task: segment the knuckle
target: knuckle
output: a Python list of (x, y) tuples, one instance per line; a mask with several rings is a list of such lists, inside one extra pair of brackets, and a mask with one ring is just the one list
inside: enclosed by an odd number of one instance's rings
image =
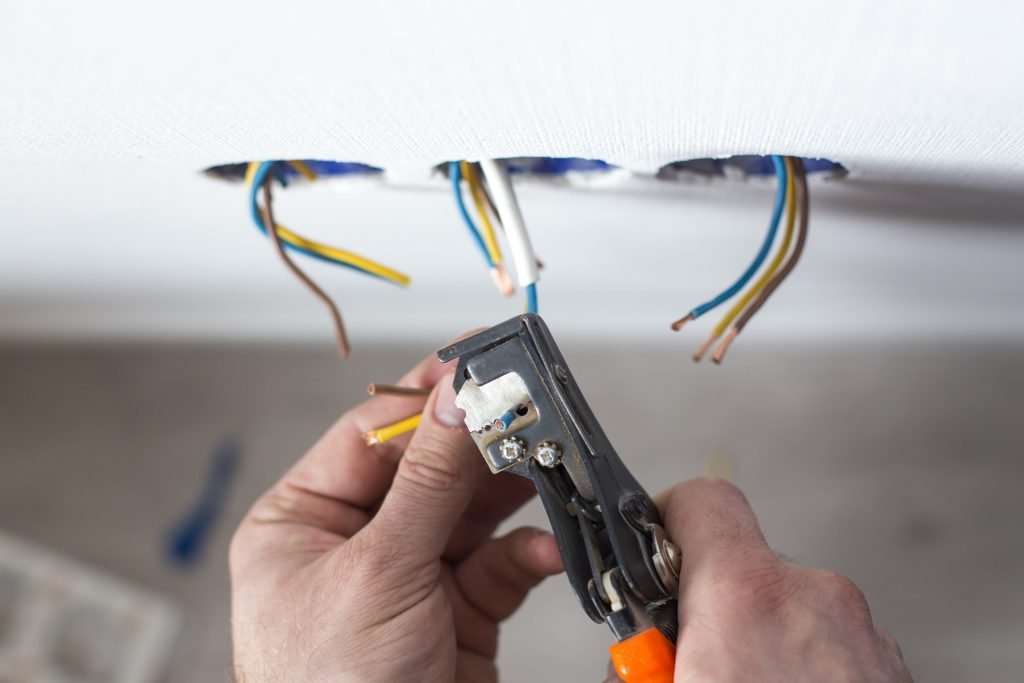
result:
[[(722, 479), (697, 478), (675, 485), (669, 492), (665, 516), (678, 520), (687, 515), (693, 515), (698, 509), (717, 518), (734, 518), (739, 513), (750, 509), (749, 502), (741, 490), (732, 482)], [(748, 516), (744, 513), (741, 517)]]
[(681, 495), (685, 489), (686, 494), (700, 493), (709, 498), (717, 498), (740, 502), (744, 504), (748, 504), (746, 496), (735, 484), (728, 480), (707, 478), (701, 477), (676, 486)]
[(854, 616), (863, 621), (870, 621), (870, 610), (865, 596), (861, 589), (849, 578), (840, 574), (828, 571), (824, 571), (820, 573), (818, 581), (819, 589), (824, 596), (827, 603), (836, 611), (847, 616)]
[(877, 629), (878, 637), (882, 643), (896, 660), (902, 662), (904, 659), (902, 649), (898, 642), (892, 634), (883, 629)]
[(665, 501), (663, 510), (670, 523), (674, 520), (678, 523), (680, 519), (691, 513), (696, 506), (706, 510), (709, 506), (715, 509), (734, 509), (739, 505), (750, 507), (746, 497), (736, 485), (723, 479), (695, 478), (675, 485), (664, 494)]
[(780, 562), (769, 560), (757, 566), (730, 574), (722, 579), (719, 588), (721, 601), (735, 612), (746, 614), (767, 615), (778, 612), (789, 600), (799, 587), (799, 583), (795, 580), (792, 572)]
[(527, 528), (519, 528), (494, 542), (492, 553), (484, 553), (483, 570), (493, 585), (507, 587), (512, 593), (523, 593), (534, 586), (541, 577), (532, 570), (528, 557), (529, 545), (537, 535), (535, 530)]
[(399, 470), (397, 476), (401, 481), (412, 488), (431, 492), (438, 491), (446, 491), (454, 487), (458, 480), (458, 472), (448, 465), (442, 462), (432, 461), (408, 461)]
[(444, 491), (452, 488), (461, 480), (456, 450), (436, 435), (425, 435), (416, 444), (408, 449), (398, 470), (397, 476), (414, 487), (434, 491)]
[(293, 497), (286, 495), (279, 486), (275, 486), (264, 494), (252, 505), (247, 516), (251, 520), (258, 523), (274, 523), (288, 520), (294, 512), (296, 507)]
[(767, 547), (756, 518), (744, 494), (733, 483), (723, 480), (696, 479), (684, 484), (680, 489), (676, 499), (678, 507), (667, 511), (668, 522), (679, 528), (700, 526), (700, 536), (714, 539), (717, 544), (749, 551), (759, 547)]

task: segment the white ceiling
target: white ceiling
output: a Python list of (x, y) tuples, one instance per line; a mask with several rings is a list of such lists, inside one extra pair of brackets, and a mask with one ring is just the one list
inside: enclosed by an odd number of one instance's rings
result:
[[(322, 310), (286, 275), (246, 220), (243, 190), (196, 174), (207, 165), (257, 158), (329, 158), (377, 164), (400, 185), (447, 159), (532, 155), (592, 157), (646, 172), (678, 158), (769, 152), (831, 157), (852, 170), (847, 181), (813, 184), (812, 239), (803, 264), (753, 329), (764, 335), (1020, 335), (1024, 204), (1024, 46), (1018, 35), (1024, 12), (1018, 3), (631, 2), (413, 3), (57, 2), (10, 0), (0, 30), (0, 237), (0, 333), (7, 335), (181, 335), (330, 338)], [(771, 188), (761, 182), (718, 181), (647, 192), (583, 192), (529, 186), (522, 191), (523, 209), (546, 264), (540, 304), (556, 331), (669, 340), (668, 321), (733, 278), (757, 247), (771, 203)], [(440, 181), (431, 189), (341, 191), (338, 183), (279, 192), (279, 210), (289, 223), (409, 271), (415, 283), (407, 293), (351, 273), (311, 266), (342, 302), (355, 342), (397, 334), (439, 336), (514, 314), (520, 305), (494, 296)]]

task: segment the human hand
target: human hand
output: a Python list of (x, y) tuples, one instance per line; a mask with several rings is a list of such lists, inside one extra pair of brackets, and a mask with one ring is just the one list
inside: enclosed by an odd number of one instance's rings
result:
[[(496, 682), (495, 659), (499, 623), (511, 615), (540, 580), (562, 570), (554, 537), (538, 530), (520, 528), (500, 538), (491, 538), (496, 526), (533, 495), (530, 481), (510, 475), (491, 476), (462, 424), (463, 412), (455, 408), (451, 377), (433, 356), (422, 362), (401, 381), (405, 386), (435, 387), (429, 399), (398, 397), (377, 397), (346, 413), (284, 477), (255, 503), (235, 534), (231, 547), (232, 623), (235, 674), (239, 683), (343, 681), (402, 683)], [(363, 432), (422, 410), (424, 414), (416, 434), (373, 447), (365, 445)]]
[[(681, 547), (683, 559), (681, 574), (675, 683), (731, 683), (755, 681), (762, 683), (823, 683), (834, 682), (908, 683), (912, 681), (896, 640), (875, 626), (865, 597), (852, 580), (834, 573), (797, 566), (782, 559), (767, 545), (755, 516), (743, 494), (734, 485), (718, 480), (696, 480), (678, 485), (659, 498), (668, 535)], [(619, 680), (611, 671), (607, 683)]]

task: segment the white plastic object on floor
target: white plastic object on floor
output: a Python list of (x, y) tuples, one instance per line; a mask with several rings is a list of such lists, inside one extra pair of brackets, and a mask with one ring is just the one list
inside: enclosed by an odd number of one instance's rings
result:
[(0, 672), (11, 680), (62, 683), (147, 683), (160, 679), (180, 624), (180, 612), (162, 598), (59, 556), (49, 551), (0, 532)]

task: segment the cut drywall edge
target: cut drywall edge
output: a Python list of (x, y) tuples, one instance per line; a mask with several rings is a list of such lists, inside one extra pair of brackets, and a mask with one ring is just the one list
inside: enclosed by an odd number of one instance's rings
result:
[[(632, 168), (602, 160), (577, 157), (510, 157), (502, 160), (515, 181), (521, 183), (541, 183), (564, 187), (613, 190), (621, 188), (657, 190), (676, 182), (705, 182), (772, 177), (774, 172), (770, 157), (765, 155), (743, 154), (715, 158), (709, 157), (675, 161), (663, 165), (652, 171), (645, 168)], [(321, 182), (343, 181), (347, 184), (368, 187), (385, 184), (398, 188), (428, 187), (447, 190), (448, 161), (424, 168), (404, 166), (392, 171), (370, 163), (316, 159), (297, 160)], [(844, 178), (849, 171), (841, 164), (827, 158), (802, 158), (809, 177), (819, 176), (830, 179)], [(244, 181), (250, 162), (233, 162), (208, 167), (202, 171), (212, 178), (233, 182)], [(294, 160), (282, 160), (274, 166), (274, 177), (285, 187), (295, 183), (301, 184), (309, 180)]]

